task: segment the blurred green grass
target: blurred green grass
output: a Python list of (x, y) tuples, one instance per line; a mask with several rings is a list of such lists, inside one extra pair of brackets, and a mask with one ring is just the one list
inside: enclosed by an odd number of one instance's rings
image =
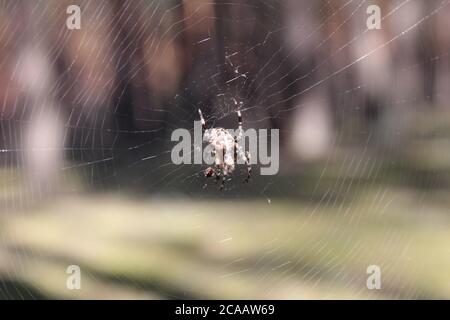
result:
[[(7, 298), (30, 297), (65, 298), (177, 298), (249, 299), (370, 298), (450, 298), (450, 220), (447, 207), (425, 197), (420, 198), (412, 191), (393, 188), (378, 187), (372, 190), (367, 189), (348, 203), (336, 203), (326, 200), (315, 203), (275, 199), (270, 202), (265, 198), (245, 201), (149, 199), (137, 199), (118, 194), (63, 196), (26, 212), (1, 217), (0, 273), (3, 279), (0, 283), (0, 296)], [(382, 272), (382, 289), (373, 291), (366, 289), (366, 267), (373, 264), (380, 265)], [(82, 272), (82, 289), (70, 291), (66, 287), (66, 267), (71, 264), (80, 265)]]

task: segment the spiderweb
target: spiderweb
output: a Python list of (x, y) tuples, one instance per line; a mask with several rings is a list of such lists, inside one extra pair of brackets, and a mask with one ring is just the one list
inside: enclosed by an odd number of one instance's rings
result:
[[(409, 185), (423, 183), (416, 211), (420, 219), (431, 189), (442, 182), (436, 175), (414, 169), (402, 171), (393, 179), (385, 168), (386, 162), (394, 161), (399, 168), (409, 169), (411, 163), (398, 155), (408, 151), (410, 128), (405, 124), (411, 115), (432, 108), (441, 109), (448, 94), (444, 79), (448, 71), (448, 32), (442, 29), (449, 11), (449, 1), (380, 1), (382, 30), (368, 30), (366, 9), (373, 2), (364, 0), (322, 1), (130, 1), (119, 3), (104, 1), (81, 1), (81, 30), (69, 30), (66, 25), (68, 1), (35, 2), (1, 1), (1, 21), (1, 136), (0, 157), (4, 170), (2, 181), (9, 186), (2, 191), (2, 211), (9, 213), (53, 196), (57, 190), (67, 194), (90, 191), (134, 193), (143, 196), (211, 201), (223, 198), (255, 202), (270, 226), (258, 228), (251, 216), (231, 223), (242, 223), (249, 254), (244, 250), (224, 251), (218, 276), (212, 279), (223, 285), (233, 280), (239, 291), (245, 292), (246, 281), (257, 282), (264, 297), (302, 297), (302, 285), (321, 298), (334, 297), (347, 290), (357, 297), (368, 296), (365, 268), (353, 271), (348, 262), (382, 265), (387, 290), (386, 297), (411, 298), (434, 296), (427, 288), (414, 285), (412, 279), (428, 268), (410, 256), (420, 244), (421, 233), (410, 232), (390, 226), (406, 218), (394, 216), (385, 221), (386, 213), (407, 203), (409, 198), (401, 193), (394, 193), (378, 180)], [(245, 167), (229, 179), (223, 192), (203, 175), (204, 165), (174, 165), (170, 157), (174, 143), (169, 139), (173, 130), (184, 127), (192, 132), (200, 107), (211, 127), (236, 128), (235, 111), (241, 110), (245, 128), (280, 129), (280, 173), (275, 176), (260, 176), (257, 164), (250, 184), (243, 184)], [(4, 248), (6, 280), (21, 272), (21, 260), (13, 258), (8, 248), (15, 235), (5, 230), (0, 241)], [(273, 218), (281, 208), (273, 209), (279, 201), (288, 203), (288, 229), (266, 239), (258, 234), (280, 222)], [(185, 292), (160, 287), (156, 291), (166, 297), (208, 297), (199, 286), (186, 285)], [(358, 232), (363, 222), (380, 227), (379, 241), (371, 242)], [(218, 243), (225, 246), (238, 235), (220, 229)], [(4, 280), (2, 297), (13, 297), (18, 285), (9, 286)], [(363, 201), (350, 195), (365, 190), (373, 192)], [(127, 275), (117, 276), (126, 284)], [(251, 248), (253, 234), (258, 243)], [(312, 232), (319, 227), (321, 238)]]

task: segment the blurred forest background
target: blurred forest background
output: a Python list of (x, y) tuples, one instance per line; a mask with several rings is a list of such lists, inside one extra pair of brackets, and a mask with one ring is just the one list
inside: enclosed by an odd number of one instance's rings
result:
[[(24, 1), (0, 0), (0, 299), (77, 298), (148, 298), (152, 299), (221, 298), (323, 299), (382, 298), (450, 298), (450, 57), (450, 1), (432, 0), (249, 0)], [(275, 176), (259, 176), (256, 167), (250, 184), (242, 184), (243, 176), (237, 171), (222, 191), (203, 177), (203, 166), (171, 164), (171, 132), (178, 127), (192, 129), (200, 107), (213, 126), (236, 128), (235, 110), (243, 110), (244, 128), (280, 128), (280, 172)], [(382, 290), (369, 290), (366, 286), (368, 265), (379, 265), (382, 271)], [(82, 271), (82, 290), (67, 290), (68, 265), (79, 265)], [(81, 7), (81, 29), (69, 30), (66, 26), (68, 5)], [(368, 7), (375, 4), (381, 8), (381, 30), (367, 30)]]

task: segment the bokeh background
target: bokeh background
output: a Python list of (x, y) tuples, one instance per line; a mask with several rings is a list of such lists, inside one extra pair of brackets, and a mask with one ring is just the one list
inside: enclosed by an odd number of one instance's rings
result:
[[(249, 0), (23, 1), (1, 0), (0, 13), (0, 299), (133, 299), (243, 298), (252, 299), (450, 299), (450, 68), (450, 1), (424, 0)], [(280, 172), (274, 176), (260, 176), (257, 164), (250, 184), (242, 184), (246, 169), (236, 170), (223, 191), (202, 175), (203, 165), (174, 165), (170, 160), (172, 130), (179, 128), (192, 129), (200, 107), (211, 125), (235, 129), (235, 110), (243, 110), (245, 128), (280, 129)], [(381, 8), (381, 30), (367, 30), (367, 7), (375, 4)], [(80, 5), (81, 30), (69, 30), (66, 26), (68, 5)], [(81, 290), (69, 290), (66, 285), (68, 265), (81, 267)], [(366, 285), (368, 265), (381, 267), (381, 290), (369, 290)]]

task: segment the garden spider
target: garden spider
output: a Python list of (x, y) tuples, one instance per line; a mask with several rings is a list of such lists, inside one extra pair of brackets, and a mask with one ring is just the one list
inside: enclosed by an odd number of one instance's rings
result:
[(220, 190), (223, 190), (225, 182), (225, 178), (234, 171), (236, 165), (238, 160), (244, 162), (247, 166), (247, 176), (244, 182), (248, 182), (251, 174), (250, 157), (250, 152), (244, 152), (238, 141), (243, 137), (242, 120), (241, 112), (237, 110), (238, 120), (238, 127), (237, 134), (234, 136), (227, 130), (223, 128), (208, 128), (202, 114), (201, 110), (198, 109), (202, 125), (203, 141), (212, 146), (215, 163), (215, 167), (208, 167), (204, 172), (205, 177), (215, 177), (217, 183), (220, 179)]

